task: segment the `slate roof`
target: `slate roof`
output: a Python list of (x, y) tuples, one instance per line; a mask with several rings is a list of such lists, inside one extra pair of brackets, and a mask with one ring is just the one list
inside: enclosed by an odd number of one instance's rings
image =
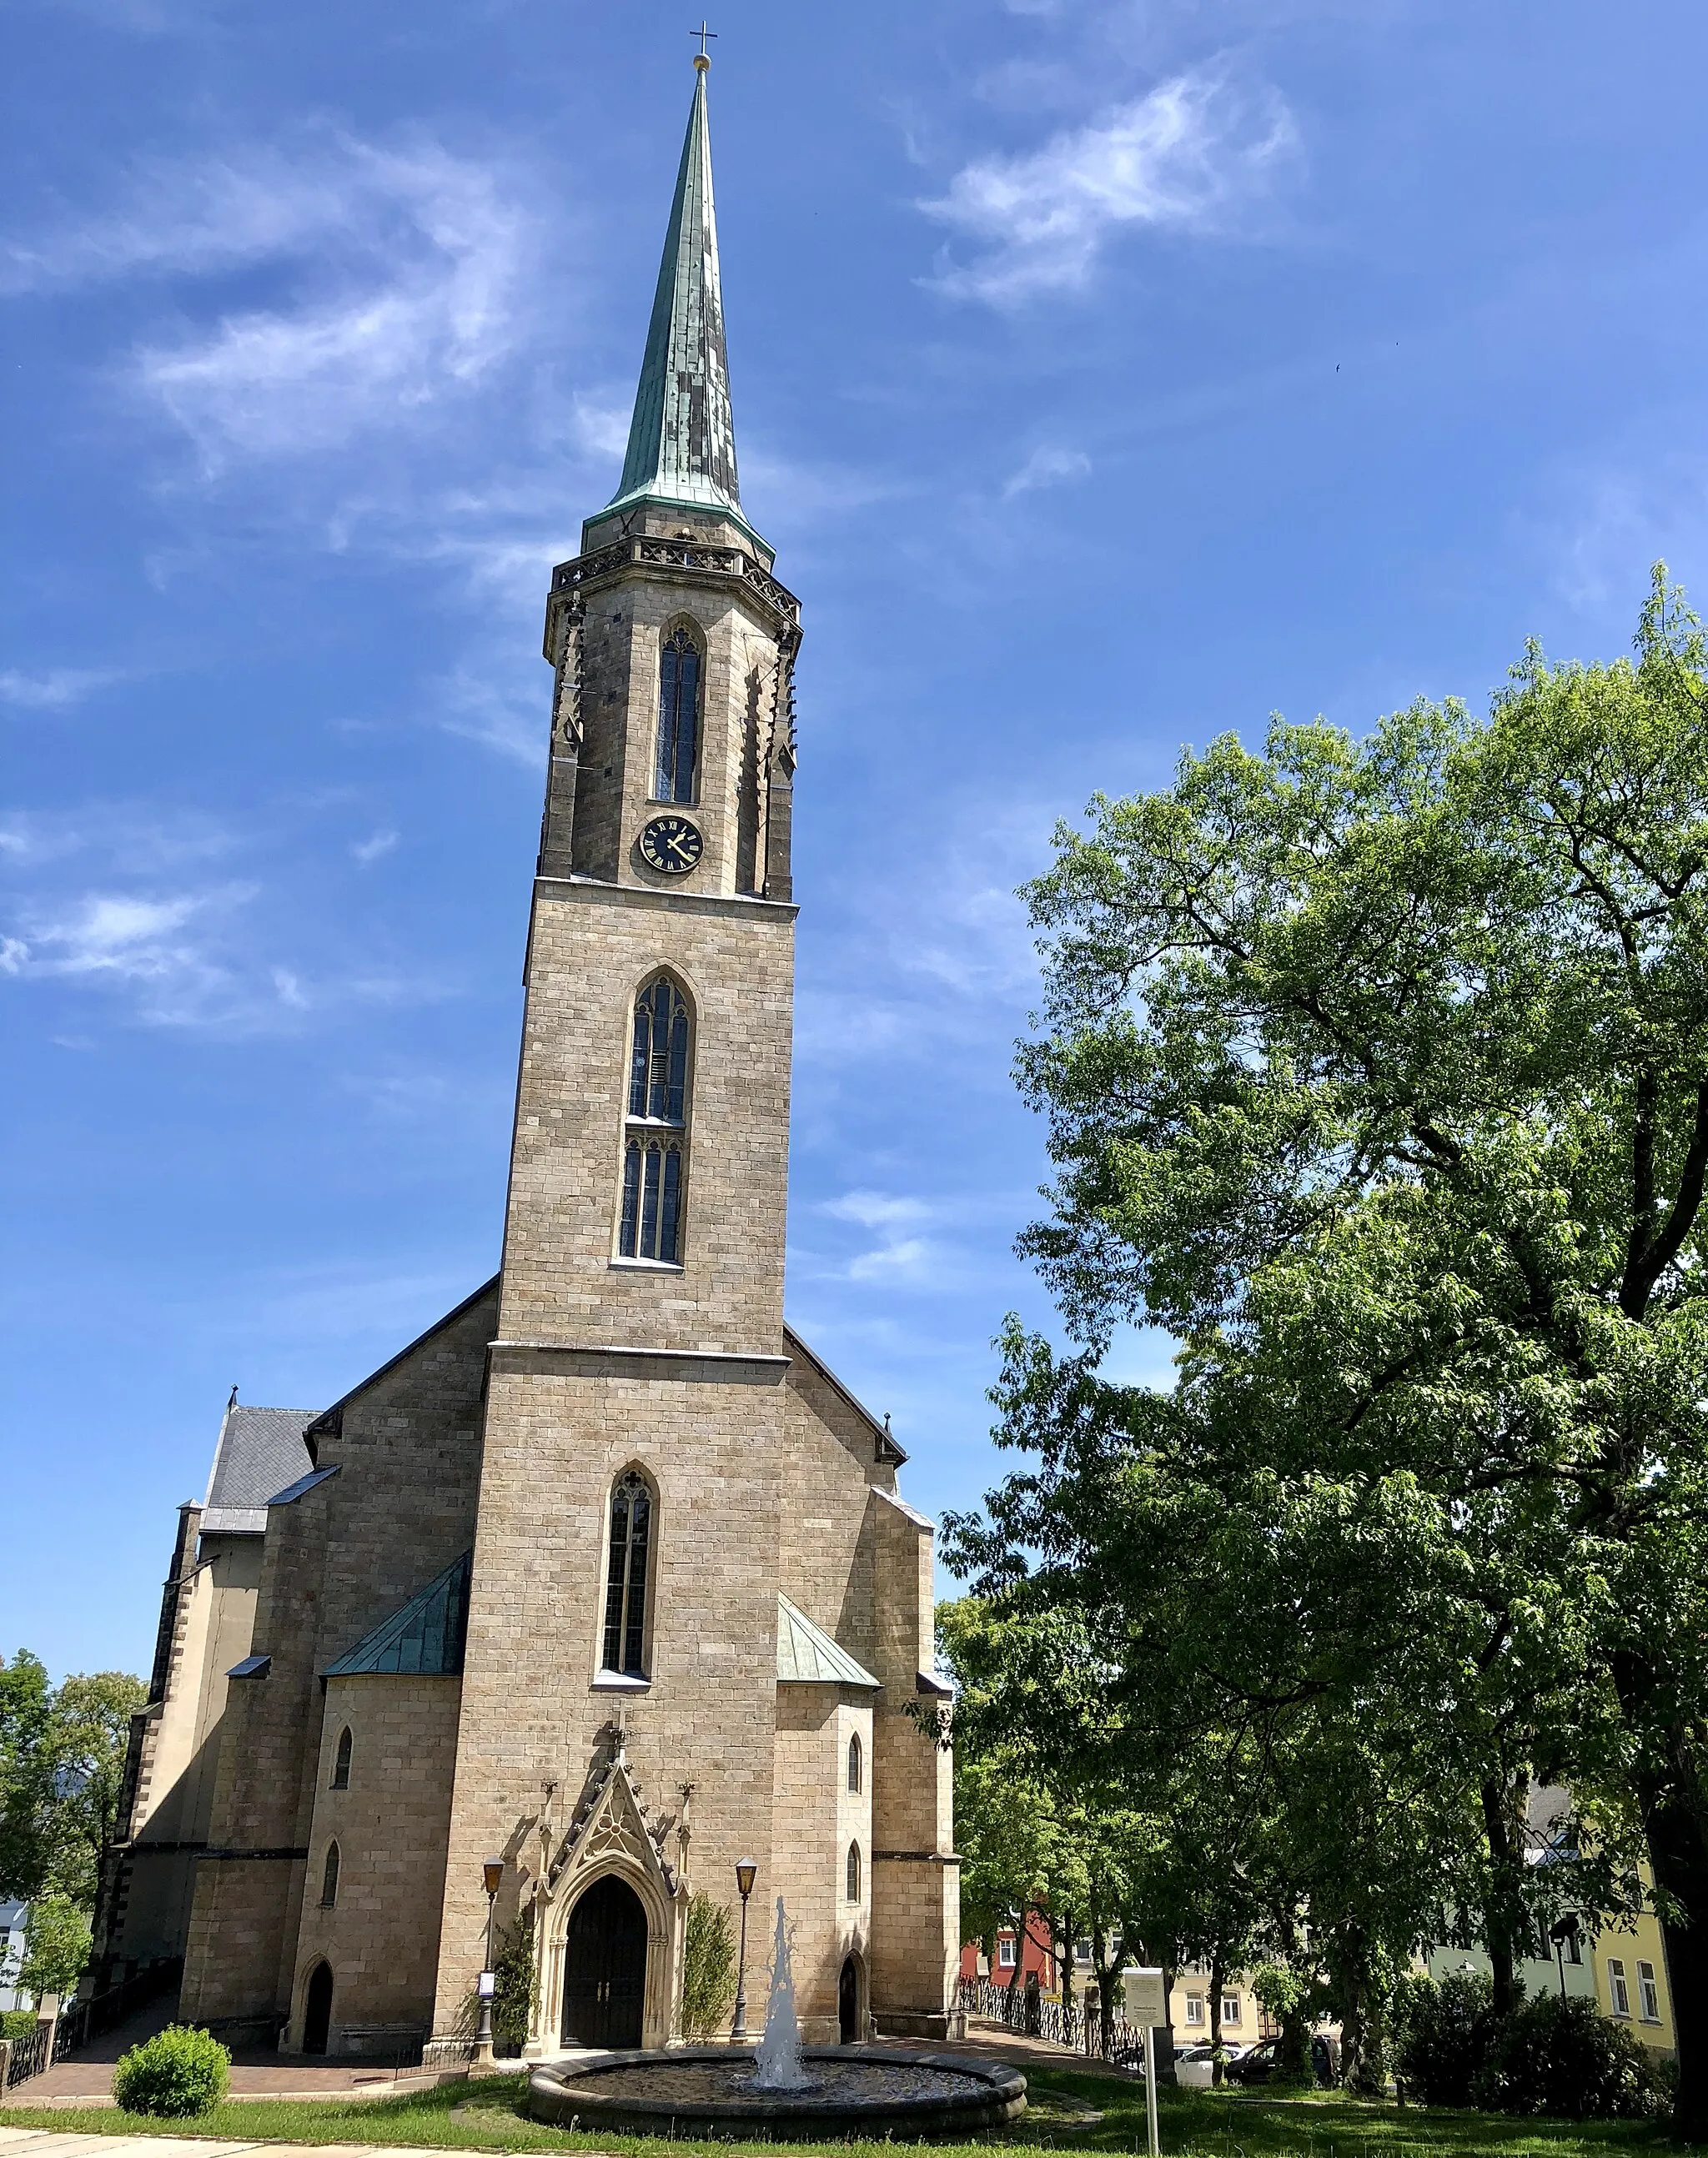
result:
[(611, 509), (652, 500), (734, 511), (739, 519), (740, 509), (722, 308), (706, 106), (706, 69), (699, 70), (666, 238), (622, 478)]
[(200, 1525), (201, 1532), (261, 1534), (266, 1531), (267, 1501), (314, 1465), (302, 1434), (317, 1413), (313, 1411), (244, 1406), (229, 1404), (221, 1427)]
[(785, 1596), (779, 1592), (777, 1676), (779, 1682), (829, 1683), (881, 1691), (881, 1684)]
[(360, 1675), (452, 1675), (463, 1670), (472, 1551), (462, 1555), (405, 1605), (323, 1670), (321, 1676)]

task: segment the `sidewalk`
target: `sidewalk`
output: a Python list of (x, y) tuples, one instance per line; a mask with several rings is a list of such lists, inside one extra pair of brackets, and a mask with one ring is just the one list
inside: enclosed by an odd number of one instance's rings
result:
[[(281, 2147), (276, 2143), (133, 2135), (56, 2134), (48, 2130), (11, 2129), (0, 2123), (0, 2158), (235, 2158), (235, 2155), (262, 2150), (277, 2152)], [(306, 2147), (327, 2155), (325, 2158), (422, 2158), (419, 2147), (384, 2146), (368, 2144), (330, 2144)]]

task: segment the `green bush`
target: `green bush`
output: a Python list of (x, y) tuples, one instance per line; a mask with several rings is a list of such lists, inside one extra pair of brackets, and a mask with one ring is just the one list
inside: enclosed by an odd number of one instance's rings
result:
[(31, 2036), (36, 2029), (39, 2019), (35, 2009), (17, 2009), (0, 2012), (0, 2039), (17, 2041)]
[(114, 2072), (113, 2095), (119, 2108), (132, 2114), (170, 2118), (190, 2118), (209, 2112), (225, 2095), (229, 2081), (230, 2052), (205, 2031), (174, 2024), (121, 2056)]
[(685, 2037), (704, 2040), (724, 2036), (735, 1996), (737, 1981), (735, 1944), (733, 1922), (727, 1908), (701, 1892), (691, 1897), (685, 1928), (682, 2022)]
[(1472, 2102), (1481, 2108), (1512, 2114), (1576, 2119), (1640, 2117), (1665, 2113), (1667, 2103), (1656, 2072), (1645, 2051), (1627, 2030), (1604, 2019), (1593, 2000), (1545, 1995), (1524, 2005), (1493, 2039), (1485, 2063), (1472, 2081)]
[(1404, 1979), (1396, 1988), (1393, 2009), (1397, 2079), (1406, 2095), (1428, 2104), (1459, 2107), (1473, 2104), (1473, 2083), (1486, 2065), (1496, 2031), (1490, 1979), (1475, 1975), (1453, 1975), (1438, 1983), (1422, 1975)]

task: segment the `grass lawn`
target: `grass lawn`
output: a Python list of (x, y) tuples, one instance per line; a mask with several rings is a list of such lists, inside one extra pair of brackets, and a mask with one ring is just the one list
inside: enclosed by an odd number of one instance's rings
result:
[[(1669, 2149), (1664, 2130), (1646, 2123), (1559, 2124), (1356, 2102), (1335, 2093), (1291, 2099), (1182, 2091), (1164, 2096), (1160, 2122), (1164, 2151), (1186, 2158), (1399, 2158), (1453, 2153), (1453, 2158), (1579, 2158), (1579, 2154), (1656, 2153)], [(143, 2119), (106, 2109), (34, 2109), (11, 2103), (0, 2114), (4, 2125), (109, 2135), (132, 2131), (302, 2143), (362, 2143), (498, 2151), (596, 2150), (659, 2158), (659, 2140), (560, 2130), (529, 2119), (520, 2110), (524, 2079), (508, 2076), (472, 2083), (454, 2083), (389, 2099), (247, 2101), (225, 2104), (195, 2123)], [(1000, 2149), (1143, 2154), (1145, 2127), (1143, 2085), (1123, 2076), (1033, 2067), (1027, 2070), (1031, 2106), (1024, 2121), (981, 2142), (931, 2146), (960, 2158)], [(848, 2143), (783, 2145), (757, 2141), (694, 2145), (678, 2141), (668, 2148), (705, 2152), (848, 2150)]]

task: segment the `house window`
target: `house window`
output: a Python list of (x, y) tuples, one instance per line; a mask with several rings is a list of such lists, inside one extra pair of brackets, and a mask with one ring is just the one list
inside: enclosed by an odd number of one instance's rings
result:
[(859, 1844), (855, 1842), (849, 1846), (845, 1871), (845, 1900), (856, 1902), (860, 1899), (861, 1887), (861, 1857)]
[(331, 1908), (336, 1905), (339, 1881), (340, 1862), (339, 1846), (334, 1840), (328, 1846), (323, 1866), (322, 1890), (320, 1900), (322, 1908)]
[(1185, 2021), (1188, 2026), (1202, 2026), (1205, 2020), (1205, 2002), (1204, 1997), (1195, 1994), (1188, 1994), (1185, 2002)]
[(1607, 1964), (1610, 2011), (1614, 2016), (1628, 2017), (1630, 2013), (1628, 1989), (1623, 1960), (1609, 1958)]
[(1016, 1943), (1013, 1936), (1003, 1936), (998, 1942), (998, 1965), (1003, 1969), (1013, 1969), (1016, 1963)]
[(1088, 1936), (1074, 1943), (1074, 1956), (1076, 1963), (1088, 1963), (1091, 1960), (1092, 1943)]
[(847, 1789), (850, 1794), (860, 1794), (863, 1785), (863, 1755), (860, 1738), (857, 1733), (849, 1737), (847, 1755)]
[(1241, 2020), (1241, 1998), (1236, 1993), (1222, 1996), (1221, 2012), (1221, 2021), (1224, 2025), (1239, 2023)]
[(690, 1025), (686, 1000), (672, 980), (661, 975), (641, 993), (634, 1013), (619, 1247), (622, 1257), (673, 1265), (679, 1263)]
[(602, 1654), (604, 1670), (642, 1679), (648, 1675), (645, 1659), (646, 1603), (653, 1508), (653, 1493), (644, 1477), (632, 1469), (618, 1478), (611, 1491), (607, 1579)]
[(694, 802), (701, 654), (693, 638), (684, 627), (677, 627), (661, 649), (658, 721), (653, 793), (657, 800), (685, 803)]
[(1642, 2021), (1657, 2024), (1660, 2020), (1659, 1995), (1654, 1965), (1651, 1962), (1639, 1960), (1637, 1964), (1637, 1970)]
[(351, 1729), (346, 1726), (342, 1731), (338, 1742), (330, 1787), (335, 1790), (347, 1790), (349, 1787), (351, 1759), (353, 1740)]

